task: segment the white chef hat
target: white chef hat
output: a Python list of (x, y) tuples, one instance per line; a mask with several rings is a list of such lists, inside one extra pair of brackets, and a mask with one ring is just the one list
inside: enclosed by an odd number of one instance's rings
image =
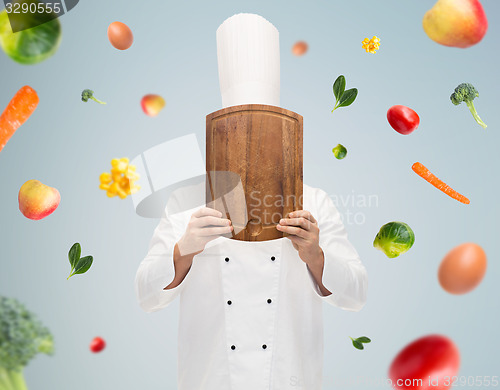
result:
[(246, 104), (263, 104), (275, 106), (280, 106), (280, 67), (279, 32), (271, 23), (261, 16), (255, 14), (239, 13), (225, 20), (219, 27), (216, 32), (219, 79), (223, 108), (231, 106)]

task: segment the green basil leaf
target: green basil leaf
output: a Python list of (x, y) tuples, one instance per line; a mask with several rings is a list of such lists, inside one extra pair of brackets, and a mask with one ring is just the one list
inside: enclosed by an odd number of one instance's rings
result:
[(339, 101), (343, 94), (345, 90), (346, 81), (344, 76), (340, 75), (335, 81), (333, 85), (333, 89), (334, 97), (335, 95), (337, 101)]
[(91, 266), (93, 261), (93, 257), (91, 256), (87, 256), (80, 259), (79, 260), (75, 267), (74, 275), (75, 274), (81, 274), (85, 273), (89, 270)]
[(371, 341), (372, 340), (367, 337), (363, 337), (365, 336), (361, 337), (360, 337), (356, 339), (358, 341), (362, 343), (370, 343)]
[(351, 105), (357, 97), (358, 91), (356, 88), (352, 88), (344, 92), (344, 93), (341, 97), (339, 103), (337, 107), (345, 107)]
[(81, 254), (81, 247), (79, 243), (75, 243), (71, 248), (68, 254), (69, 261), (72, 268), (73, 269), (80, 258)]
[(363, 344), (357, 341), (358, 340), (353, 340), (352, 343), (354, 347), (360, 350), (363, 350), (364, 348)]

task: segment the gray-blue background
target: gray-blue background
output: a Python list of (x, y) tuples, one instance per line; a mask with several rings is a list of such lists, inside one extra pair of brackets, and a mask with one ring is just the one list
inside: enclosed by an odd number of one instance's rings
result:
[[(500, 4), (495, 0), (482, 1), (489, 20), (489, 31), (481, 43), (466, 50), (443, 47), (428, 39), (421, 26), (422, 17), (434, 0), (332, 1), (114, 1), (82, 0), (74, 10), (61, 18), (64, 39), (56, 56), (36, 66), (21, 66), (0, 53), (0, 105), (3, 109), (17, 90), (27, 83), (39, 92), (40, 107), (0, 154), (1, 179), (0, 294), (18, 298), (39, 314), (55, 335), (58, 350), (53, 358), (38, 357), (25, 370), (30, 389), (73, 390), (106, 389), (175, 389), (178, 303), (152, 316), (139, 310), (133, 288), (135, 272), (146, 251), (156, 220), (143, 219), (134, 214), (131, 200), (108, 199), (98, 187), (100, 173), (109, 169), (111, 158), (136, 155), (154, 145), (194, 131), (204, 150), (205, 115), (221, 108), (216, 57), (215, 29), (228, 17), (239, 12), (259, 13), (279, 28), (281, 47), (281, 106), (304, 115), (304, 180), (310, 185), (323, 188), (336, 199), (341, 214), (355, 216), (346, 227), (369, 272), (368, 304), (360, 313), (350, 313), (325, 305), (325, 389), (343, 388), (364, 389), (388, 386), (367, 383), (349, 386), (349, 380), (382, 381), (395, 354), (410, 341), (428, 333), (441, 333), (453, 338), (462, 353), (461, 375), (500, 375), (496, 341), (499, 317), (498, 181), (499, 154), (498, 77)], [(489, 257), (488, 272), (479, 288), (466, 296), (451, 296), (441, 289), (436, 279), (437, 269), (442, 256), (455, 245), (471, 240), (483, 246)], [(42, 221), (29, 221), (18, 211), (17, 196), (21, 184), (32, 178), (60, 189), (62, 201), (55, 213)], [(380, 225), (392, 220), (404, 220), (414, 229), (417, 241), (410, 252), (391, 261), (371, 246)], [(395, 103), (410, 106), (420, 114), (421, 125), (413, 135), (403, 137), (392, 130), (386, 120), (386, 110)], [(413, 162), (420, 161), (457, 190), (472, 199), (469, 206), (454, 202), (411, 172)], [(488, 127), (485, 131), (475, 123), (466, 106), (453, 107), (448, 97), (459, 82), (472, 82), (481, 94), (475, 105)], [(96, 261), (88, 274), (65, 281), (69, 270), (67, 251), (74, 242), (82, 242), (83, 254), (92, 254)], [(360, 95), (352, 106), (329, 113), (334, 103), (331, 86), (338, 74), (346, 75), (348, 88), (357, 86)], [(106, 37), (107, 25), (120, 20), (132, 28), (135, 39), (132, 47), (124, 53), (113, 48)], [(138, 102), (146, 93), (160, 93), (167, 101), (166, 109), (155, 119), (144, 115)], [(361, 39), (375, 35), (381, 38), (381, 49), (374, 55), (363, 52)], [(108, 102), (108, 106), (81, 102), (79, 96), (84, 87), (94, 89), (97, 97)], [(100, 334), (109, 344), (104, 352), (95, 356), (87, 349), (91, 339)], [(354, 350), (348, 336), (368, 335), (374, 341), (363, 351)], [(306, 40), (311, 47), (306, 56), (293, 57), (290, 48), (296, 40)], [(335, 160), (330, 149), (341, 141), (349, 150), (346, 160)], [(357, 204), (358, 199), (372, 195), (372, 205)]]

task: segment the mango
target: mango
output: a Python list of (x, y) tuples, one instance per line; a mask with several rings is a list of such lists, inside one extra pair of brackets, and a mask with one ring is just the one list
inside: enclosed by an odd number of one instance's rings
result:
[(423, 23), (423, 28), (427, 35), (434, 41), (442, 45), (447, 46), (461, 48), (466, 48), (474, 45), (480, 42), (486, 33), (488, 26), (486, 15), (481, 4), (478, 0), (438, 0), (432, 8), (424, 14)]
[(165, 107), (165, 100), (161, 96), (153, 94), (148, 94), (143, 97), (141, 101), (141, 106), (145, 114), (153, 117), (158, 115), (161, 110)]
[(19, 208), (23, 215), (28, 218), (34, 220), (40, 220), (46, 217), (55, 211), (59, 205), (61, 197), (59, 191), (56, 189), (46, 185), (37, 180), (29, 180), (21, 186), (18, 196)]

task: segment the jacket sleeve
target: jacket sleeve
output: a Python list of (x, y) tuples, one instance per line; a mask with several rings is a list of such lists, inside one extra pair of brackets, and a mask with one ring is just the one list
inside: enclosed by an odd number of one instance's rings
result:
[(136, 274), (135, 283), (136, 294), (140, 305), (143, 310), (147, 312), (154, 312), (159, 310), (170, 304), (180, 293), (184, 287), (189, 274), (184, 279), (179, 285), (171, 289), (165, 290), (163, 289), (173, 281), (175, 274), (173, 255), (174, 246), (181, 237), (188, 222), (184, 217), (178, 217), (177, 216), (169, 217), (164, 216), (155, 230), (146, 256), (140, 264)]
[(366, 304), (367, 280), (367, 274), (356, 250), (349, 241), (339, 213), (328, 195), (323, 190), (315, 190), (314, 197), (316, 215), (312, 214), (317, 219), (320, 230), (319, 244), (324, 253), (324, 265), (322, 279), (323, 284), (332, 294), (324, 297), (308, 268), (308, 273), (314, 289), (318, 296), (328, 303), (346, 310), (358, 311)]

